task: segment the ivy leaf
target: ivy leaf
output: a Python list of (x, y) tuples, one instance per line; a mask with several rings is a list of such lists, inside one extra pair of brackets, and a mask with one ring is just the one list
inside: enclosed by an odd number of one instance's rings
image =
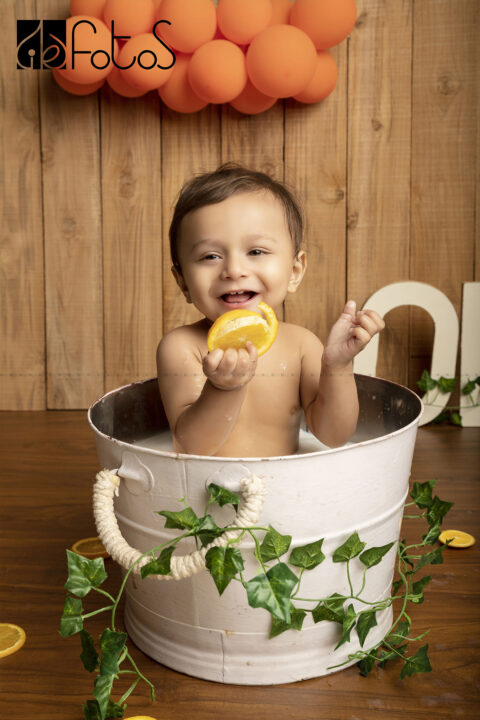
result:
[(99, 675), (95, 680), (93, 694), (98, 703), (98, 707), (100, 712), (100, 720), (105, 720), (107, 716), (107, 711), (109, 704), (113, 683), (115, 679), (114, 675), (108, 674), (110, 675)]
[(441, 529), (440, 524), (433, 524), (429, 529), (427, 533), (422, 536), (422, 539), (426, 545), (433, 545), (436, 541), (441, 533)]
[(405, 653), (408, 643), (407, 643), (402, 646), (397, 646), (394, 651), (388, 651), (382, 650), (378, 658), (380, 668), (384, 668), (387, 662), (387, 661), (396, 659), (399, 657), (399, 653), (403, 658)]
[(377, 658), (377, 648), (373, 648), (369, 653), (364, 656), (362, 660), (357, 663), (357, 667), (359, 668), (360, 675), (367, 677), (370, 673), (374, 665)]
[(426, 576), (419, 581), (412, 583), (412, 591), (409, 596), (409, 600), (415, 604), (419, 604), (423, 603), (424, 599), (423, 590), (426, 585), (431, 581), (432, 577), (430, 576)]
[(89, 559), (67, 549), (68, 577), (64, 587), (74, 595), (81, 598), (87, 595), (93, 587), (99, 587), (107, 577), (105, 570), (103, 558)]
[(109, 675), (115, 676), (119, 671), (118, 659), (126, 643), (127, 635), (128, 634), (114, 631), (107, 628), (103, 633), (100, 639), (100, 646), (102, 653), (100, 668), (100, 675), (104, 676)]
[(290, 622), (288, 623), (272, 616), (272, 624), (269, 637), (272, 638), (282, 633), (287, 630), (292, 629), (299, 631), (302, 629), (303, 623), (307, 613), (303, 610), (297, 608), (292, 604), (290, 604)]
[[(463, 387), (461, 391), (463, 395), (467, 395), (472, 393), (475, 389), (476, 385), (476, 381), (469, 380)], [(477, 380), (479, 379), (478, 377)]]
[[(97, 700), (88, 700), (86, 704), (82, 706), (84, 714), (84, 720), (101, 720), (101, 715), (99, 706)], [(122, 705), (109, 701), (107, 708), (107, 718), (112, 719), (123, 718), (126, 707), (126, 704)]]
[(323, 603), (319, 603), (312, 611), (312, 617), (315, 623), (317, 623), (326, 620), (332, 622), (336, 622), (343, 625), (343, 620), (344, 614), (342, 608), (342, 614), (334, 612), (333, 610), (329, 608)]
[(171, 570), (171, 557), (174, 550), (174, 546), (170, 546), (163, 549), (158, 557), (153, 559), (148, 563), (141, 567), (141, 577), (143, 579), (149, 575), (168, 575)]
[(422, 392), (426, 393), (433, 389), (437, 386), (437, 381), (433, 379), (428, 371), (425, 368), (422, 373), (421, 377), (419, 381), (417, 381), (417, 385)]
[(324, 539), (323, 538), (316, 541), (293, 549), (289, 558), (289, 564), (309, 570), (313, 569), (325, 560), (325, 556), (321, 550)]
[(315, 623), (325, 620), (336, 622), (343, 625), (345, 614), (344, 608), (345, 596), (342, 596), (337, 593), (334, 593), (325, 600), (319, 603), (316, 608), (311, 612)]
[(83, 610), (81, 599), (69, 595), (66, 598), (62, 615), (59, 632), (62, 637), (68, 637), (82, 630), (83, 624), (82, 614)]
[(421, 568), (428, 564), (434, 565), (443, 563), (443, 553), (445, 546), (435, 548), (432, 552), (424, 554), (418, 561), (417, 566), (415, 572)]
[(270, 524), (269, 529), (264, 537), (260, 547), (260, 554), (263, 561), (264, 562), (275, 559), (279, 559), (283, 554), (287, 552), (291, 544), (292, 536), (288, 535), (282, 535), (275, 530)]
[(392, 595), (396, 595), (401, 586), (405, 584), (404, 583), (402, 579), (400, 579), (392, 583)]
[(211, 515), (207, 514), (207, 515), (197, 520), (192, 530), (192, 534), (199, 538), (203, 548), (224, 532), (224, 528), (219, 528)]
[(453, 505), (453, 503), (440, 500), (439, 496), (435, 496), (432, 503), (429, 508), (427, 515), (427, 520), (430, 526), (441, 524), (444, 516), (446, 515)]
[(357, 614), (352, 603), (347, 607), (347, 611), (343, 619), (343, 623), (341, 637), (338, 643), (335, 648), (336, 649), (346, 642), (350, 642), (350, 634), (355, 625), (357, 617)]
[(211, 547), (205, 555), (206, 566), (211, 574), (220, 595), (222, 594), (235, 575), (244, 568), (243, 558), (239, 549), (230, 547)]
[(376, 611), (369, 611), (360, 614), (356, 626), (357, 633), (359, 638), (361, 647), (363, 647), (366, 638), (370, 630), (377, 625), (376, 615)]
[(83, 628), (80, 633), (82, 648), (82, 652), (80, 657), (85, 668), (88, 672), (93, 672), (99, 664), (99, 657), (96, 651), (92, 635)]
[(457, 426), (462, 427), (462, 419), (460, 415), (457, 411), (451, 411), (450, 414), (450, 419), (453, 425)]
[(208, 486), (208, 490), (211, 498), (215, 503), (222, 507), (227, 504), (232, 504), (236, 511), (241, 499), (239, 495), (211, 482)]
[(261, 607), (267, 610), (274, 616), (288, 623), (290, 622), (290, 595), (292, 590), (298, 582), (298, 578), (288, 567), (285, 563), (278, 563), (265, 574), (263, 573), (256, 576), (251, 580), (246, 583), (246, 587), (248, 602), (251, 607)]
[(366, 543), (360, 541), (358, 534), (355, 532), (338, 548), (334, 552), (332, 558), (333, 562), (345, 562), (359, 555), (365, 547)]
[(394, 647), (401, 644), (405, 640), (408, 635), (410, 631), (410, 623), (407, 621), (403, 621), (398, 623), (398, 624), (394, 629), (388, 636), (388, 640), (389, 644), (393, 645)]
[(359, 560), (365, 565), (367, 569), (372, 567), (380, 563), (385, 554), (394, 546), (394, 541), (388, 544), (380, 547), (376, 547), (370, 548), (366, 550), (360, 555)]
[(158, 511), (157, 514), (166, 517), (165, 528), (171, 528), (185, 530), (192, 530), (198, 521), (198, 517), (191, 507), (188, 507), (183, 510), (178, 512), (168, 511)]
[(437, 380), (437, 385), (441, 393), (449, 393), (453, 391), (456, 383), (456, 378), (446, 378), (442, 376)]
[(421, 647), (415, 655), (405, 659), (405, 663), (401, 670), (400, 677), (410, 676), (416, 673), (421, 673), (430, 672), (432, 669), (428, 656), (428, 644)]
[(410, 496), (419, 508), (426, 508), (430, 507), (433, 501), (432, 494), (436, 482), (436, 478), (422, 483), (415, 482), (412, 489)]

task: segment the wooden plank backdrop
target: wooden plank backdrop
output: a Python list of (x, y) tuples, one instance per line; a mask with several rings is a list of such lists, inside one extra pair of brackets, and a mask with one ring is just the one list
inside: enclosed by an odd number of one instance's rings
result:
[[(390, 282), (410, 279), (428, 282), (445, 292), (460, 314), (461, 282), (478, 279), (480, 154), (479, 72), (479, 0), (357, 0), (358, 21), (349, 39), (332, 50), (339, 67), (338, 87), (325, 102), (308, 107), (287, 99), (259, 116), (243, 116), (227, 106), (210, 106), (196, 114), (182, 116), (163, 107), (156, 92), (135, 100), (120, 99), (105, 86), (95, 95), (79, 99), (60, 90), (48, 71), (15, 70), (16, 19), (67, 17), (68, 0), (2, 0), (0, 12), (5, 41), (0, 59), (2, 134), (0, 145), (0, 209), (2, 216), (0, 259), (0, 409), (83, 409), (110, 388), (155, 374), (155, 350), (161, 336), (176, 326), (198, 319), (199, 313), (183, 299), (170, 272), (168, 229), (173, 204), (182, 183), (194, 173), (214, 169), (221, 161), (234, 160), (272, 173), (297, 191), (308, 219), (305, 240), (309, 266), (301, 288), (285, 303), (284, 320), (306, 326), (323, 339), (349, 296), (361, 306), (374, 291)], [(389, 313), (380, 345), (379, 375), (413, 386), (430, 360), (433, 324), (423, 311), (402, 307)]]

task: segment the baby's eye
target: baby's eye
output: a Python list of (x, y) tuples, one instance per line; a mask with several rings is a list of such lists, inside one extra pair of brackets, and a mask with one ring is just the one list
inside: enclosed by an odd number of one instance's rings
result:
[(205, 260), (214, 259), (218, 257), (219, 256), (213, 253), (211, 253), (199, 259), (202, 261)]
[(265, 251), (264, 251), (260, 249), (253, 249), (250, 251), (250, 255), (251, 253), (260, 254), (265, 254)]

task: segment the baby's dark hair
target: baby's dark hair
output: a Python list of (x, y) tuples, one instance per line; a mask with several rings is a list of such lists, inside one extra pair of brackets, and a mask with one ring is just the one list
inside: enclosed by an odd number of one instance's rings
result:
[(303, 233), (303, 217), (298, 201), (286, 186), (263, 172), (252, 170), (231, 161), (220, 166), (214, 171), (197, 175), (184, 184), (179, 194), (174, 210), (169, 232), (171, 258), (173, 265), (180, 274), (182, 273), (177, 250), (178, 236), (181, 222), (188, 213), (205, 206), (220, 203), (235, 194), (243, 192), (253, 192), (268, 191), (282, 203), (288, 228), (294, 245), (294, 254), (297, 255), (301, 248)]

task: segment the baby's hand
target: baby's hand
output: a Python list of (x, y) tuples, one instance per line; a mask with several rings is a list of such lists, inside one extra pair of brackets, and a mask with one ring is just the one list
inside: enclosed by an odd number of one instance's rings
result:
[(230, 348), (224, 351), (218, 347), (203, 358), (203, 370), (210, 383), (219, 389), (226, 390), (231, 390), (241, 388), (246, 384), (254, 377), (256, 368), (258, 353), (256, 346), (250, 341), (247, 341), (246, 349), (242, 348), (238, 350)]
[(343, 312), (330, 331), (324, 350), (322, 362), (331, 367), (339, 367), (346, 366), (368, 343), (374, 335), (385, 327), (384, 321), (376, 311), (368, 309), (356, 312), (356, 302), (348, 301), (344, 308)]

